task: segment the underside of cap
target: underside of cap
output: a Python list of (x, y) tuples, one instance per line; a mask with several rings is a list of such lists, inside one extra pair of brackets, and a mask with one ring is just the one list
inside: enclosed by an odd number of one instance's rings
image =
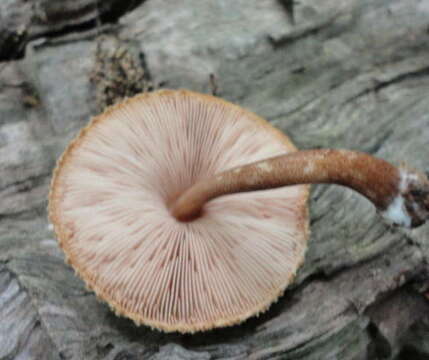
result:
[(283, 292), (291, 282), (304, 258), (308, 236), (307, 186), (294, 186), (271, 190), (230, 195), (209, 201), (200, 217), (188, 223), (179, 222), (170, 214), (168, 205), (184, 191), (198, 181), (233, 167), (297, 150), (287, 137), (255, 114), (218, 98), (185, 90), (164, 90), (136, 96), (110, 108), (90, 122), (69, 145), (59, 160), (53, 176), (49, 198), (49, 216), (67, 260), (89, 287), (112, 307), (117, 314), (132, 318), (135, 322), (167, 331), (192, 332), (236, 324), (267, 309)]

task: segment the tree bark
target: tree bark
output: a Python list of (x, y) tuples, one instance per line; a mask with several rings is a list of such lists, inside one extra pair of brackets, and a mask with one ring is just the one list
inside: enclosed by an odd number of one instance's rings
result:
[[(9, 0), (0, 3), (0, 124), (0, 359), (402, 359), (421, 359), (429, 357), (429, 304), (423, 295), (428, 273), (429, 225), (411, 231), (388, 228), (365, 199), (348, 190), (335, 186), (313, 186), (310, 204), (312, 232), (306, 259), (293, 286), (265, 313), (238, 326), (192, 335), (164, 334), (117, 317), (89, 291), (66, 263), (46, 217), (47, 194), (52, 170), (59, 155), (82, 126), (103, 107), (133, 93), (158, 87), (187, 88), (202, 92), (213, 92), (257, 113), (288, 134), (299, 148), (331, 147), (365, 151), (395, 163), (403, 161), (416, 168), (429, 171), (428, 141), (429, 137), (429, 82), (428, 1), (396, 0), (365, 1), (353, 0), (298, 1), (253, 0), (117, 1), (67, 0), (60, 9), (53, 8), (56, 2)], [(103, 3), (101, 13), (96, 6)]]

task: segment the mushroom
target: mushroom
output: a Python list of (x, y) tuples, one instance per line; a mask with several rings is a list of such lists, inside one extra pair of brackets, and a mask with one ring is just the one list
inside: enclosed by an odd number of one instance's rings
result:
[(49, 216), (67, 260), (88, 285), (120, 315), (127, 316), (136, 322), (166, 331), (195, 332), (238, 323), (267, 309), (284, 291), (291, 282), (303, 261), (309, 235), (307, 201), (309, 183), (334, 183), (350, 187), (367, 197), (387, 219), (397, 224), (411, 227), (420, 225), (427, 219), (429, 207), (429, 181), (422, 173), (402, 167), (397, 168), (385, 161), (363, 153), (341, 150), (316, 150), (298, 151), (285, 135), (254, 114), (221, 99), (184, 90), (164, 90), (136, 96), (110, 108), (90, 122), (71, 143), (59, 160), (53, 176), (49, 198)]

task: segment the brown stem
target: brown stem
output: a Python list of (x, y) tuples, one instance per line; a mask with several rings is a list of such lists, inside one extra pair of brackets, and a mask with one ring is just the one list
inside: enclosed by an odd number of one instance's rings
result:
[[(199, 216), (205, 203), (214, 198), (224, 195), (242, 192), (269, 189), (291, 185), (304, 184), (329, 183), (341, 185), (351, 188), (365, 196), (381, 211), (386, 211), (396, 198), (404, 193), (405, 200), (409, 190), (409, 183), (405, 184), (403, 170), (398, 168), (383, 160), (364, 153), (342, 150), (309, 150), (296, 152), (263, 160), (219, 173), (213, 178), (199, 182), (184, 192), (171, 207), (172, 215), (180, 221), (189, 221)], [(426, 178), (419, 173), (408, 171), (409, 180), (421, 177), (420, 182), (424, 182), (423, 191), (427, 192), (423, 200), (424, 214), (419, 213), (418, 220), (412, 219), (408, 225), (421, 225), (422, 217), (426, 220), (429, 203), (429, 183)], [(415, 206), (404, 204), (405, 207), (415, 208)], [(416, 186), (421, 190), (421, 185)]]

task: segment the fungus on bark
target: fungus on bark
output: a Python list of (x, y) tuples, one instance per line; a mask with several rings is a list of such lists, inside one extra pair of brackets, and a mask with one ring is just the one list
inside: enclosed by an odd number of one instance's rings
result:
[(167, 331), (193, 332), (235, 324), (263, 311), (280, 296), (293, 279), (304, 258), (308, 236), (307, 197), (309, 183), (334, 183), (348, 186), (366, 196), (390, 221), (407, 226), (419, 226), (428, 217), (429, 199), (429, 182), (425, 176), (415, 171), (394, 167), (383, 160), (365, 154), (342, 150), (318, 150), (298, 151), (286, 136), (252, 113), (218, 98), (186, 91), (165, 90), (137, 96), (111, 108), (92, 120), (69, 146), (60, 159), (54, 172), (49, 199), (49, 216), (68, 261), (89, 286), (118, 313), (141, 323)]

